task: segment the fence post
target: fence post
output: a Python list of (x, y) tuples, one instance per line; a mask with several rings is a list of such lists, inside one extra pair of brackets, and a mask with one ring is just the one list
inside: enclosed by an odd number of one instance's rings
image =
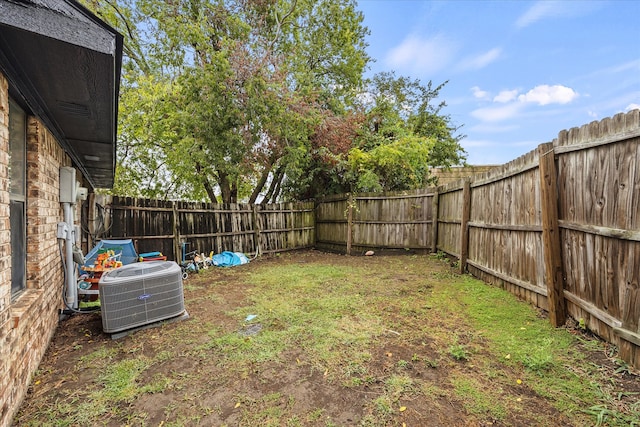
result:
[(347, 255), (351, 255), (352, 239), (352, 235), (353, 213), (353, 207), (354, 201), (353, 194), (349, 193), (347, 201), (347, 234), (346, 251)]
[(93, 247), (95, 243), (93, 236), (99, 237), (96, 232), (96, 207), (96, 194), (92, 191), (88, 196), (88, 206), (86, 214), (87, 216), (87, 231), (86, 235), (87, 239), (87, 247), (83, 249), (85, 254), (89, 252)]
[(566, 311), (564, 295), (564, 276), (558, 219), (558, 205), (557, 176), (555, 164), (555, 155), (552, 142), (538, 145), (539, 161), (539, 170), (541, 189), (541, 205), (543, 249), (545, 269), (545, 280), (548, 292), (547, 294), (549, 311), (549, 317), (551, 324), (555, 327), (562, 326), (566, 320)]
[(180, 263), (182, 261), (180, 241), (179, 228), (179, 219), (178, 215), (177, 200), (172, 202), (172, 220), (173, 242), (174, 258), (176, 262)]
[(460, 274), (465, 273), (467, 269), (467, 264), (469, 240), (469, 236), (468, 223), (470, 218), (471, 198), (470, 180), (466, 178), (463, 183), (463, 200), (461, 224), (460, 254)]
[(432, 248), (431, 252), (436, 254), (437, 250), (438, 242), (438, 221), (439, 199), (439, 194), (437, 188), (436, 188), (433, 195), (432, 204)]
[(256, 248), (255, 247), (256, 253), (256, 257), (261, 251), (261, 233), (259, 221), (259, 212), (260, 206), (254, 203), (253, 207), (252, 220), (253, 224), (252, 224), (254, 231), (254, 241)]

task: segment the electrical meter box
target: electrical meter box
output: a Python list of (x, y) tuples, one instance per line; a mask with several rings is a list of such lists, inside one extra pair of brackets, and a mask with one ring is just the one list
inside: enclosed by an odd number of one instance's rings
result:
[(60, 167), (60, 203), (69, 203), (74, 204), (76, 201), (76, 170), (71, 167)]

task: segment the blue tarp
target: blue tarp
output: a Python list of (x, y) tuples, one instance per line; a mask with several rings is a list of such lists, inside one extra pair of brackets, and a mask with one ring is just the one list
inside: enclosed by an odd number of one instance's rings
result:
[(225, 251), (219, 254), (213, 255), (212, 260), (213, 265), (221, 267), (227, 267), (245, 264), (249, 262), (248, 258), (243, 253), (235, 252)]
[(96, 259), (99, 254), (112, 249), (116, 255), (120, 254), (120, 258), (119, 258), (123, 265), (130, 264), (136, 262), (138, 257), (135, 248), (131, 239), (126, 239), (124, 240), (102, 240), (96, 244), (96, 245), (86, 256), (84, 265), (79, 267), (81, 275), (87, 272), (82, 269), (83, 266), (88, 267), (94, 267)]

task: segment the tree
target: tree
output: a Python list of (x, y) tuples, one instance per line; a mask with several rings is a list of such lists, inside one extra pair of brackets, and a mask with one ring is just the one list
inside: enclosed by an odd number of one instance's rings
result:
[(123, 77), (120, 101), (118, 155), (114, 192), (123, 195), (187, 199), (229, 203), (241, 200), (269, 202), (285, 198), (308, 198), (349, 191), (398, 190), (420, 187), (429, 183), (429, 167), (462, 163), (465, 157), (456, 128), (442, 111), (445, 102), (434, 104), (444, 83), (436, 87), (387, 72), (363, 81), (369, 58), (365, 51), (367, 30), (362, 24), (363, 18), (352, 0), (85, 0), (85, 4), (125, 35)]
[(314, 129), (331, 116), (347, 110), (361, 86), (363, 72), (369, 59), (364, 49), (366, 30), (352, 0), (237, 0), (228, 2), (208, 0), (90, 0), (86, 4), (125, 35), (125, 61), (120, 112), (120, 136), (115, 190), (128, 195), (142, 185), (142, 194), (199, 199), (206, 195), (211, 201), (233, 202), (244, 196), (255, 202), (265, 190), (272, 200), (277, 197), (285, 177), (298, 175), (304, 167), (304, 153), (309, 150)]
[(425, 87), (417, 80), (396, 76), (392, 71), (377, 74), (367, 81), (366, 89), (359, 94), (359, 102), (343, 121), (331, 125), (340, 132), (342, 144), (338, 144), (330, 138), (323, 137), (315, 151), (309, 152), (308, 169), (302, 178), (290, 184), (288, 191), (293, 197), (308, 198), (344, 192), (408, 190), (423, 187), (433, 182), (428, 169), (437, 166), (449, 166), (464, 163), (465, 153), (459, 142), (462, 136), (455, 134), (460, 128), (452, 124), (449, 116), (442, 114), (445, 103), (434, 104), (446, 82), (434, 88), (430, 81)]

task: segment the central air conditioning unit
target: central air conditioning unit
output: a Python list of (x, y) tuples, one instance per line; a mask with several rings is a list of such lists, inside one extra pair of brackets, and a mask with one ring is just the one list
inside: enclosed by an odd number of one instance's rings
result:
[(102, 275), (99, 282), (99, 292), (103, 329), (105, 333), (112, 333), (134, 328), (179, 316), (185, 312), (181, 267), (173, 261), (150, 261), (129, 264), (107, 272)]

